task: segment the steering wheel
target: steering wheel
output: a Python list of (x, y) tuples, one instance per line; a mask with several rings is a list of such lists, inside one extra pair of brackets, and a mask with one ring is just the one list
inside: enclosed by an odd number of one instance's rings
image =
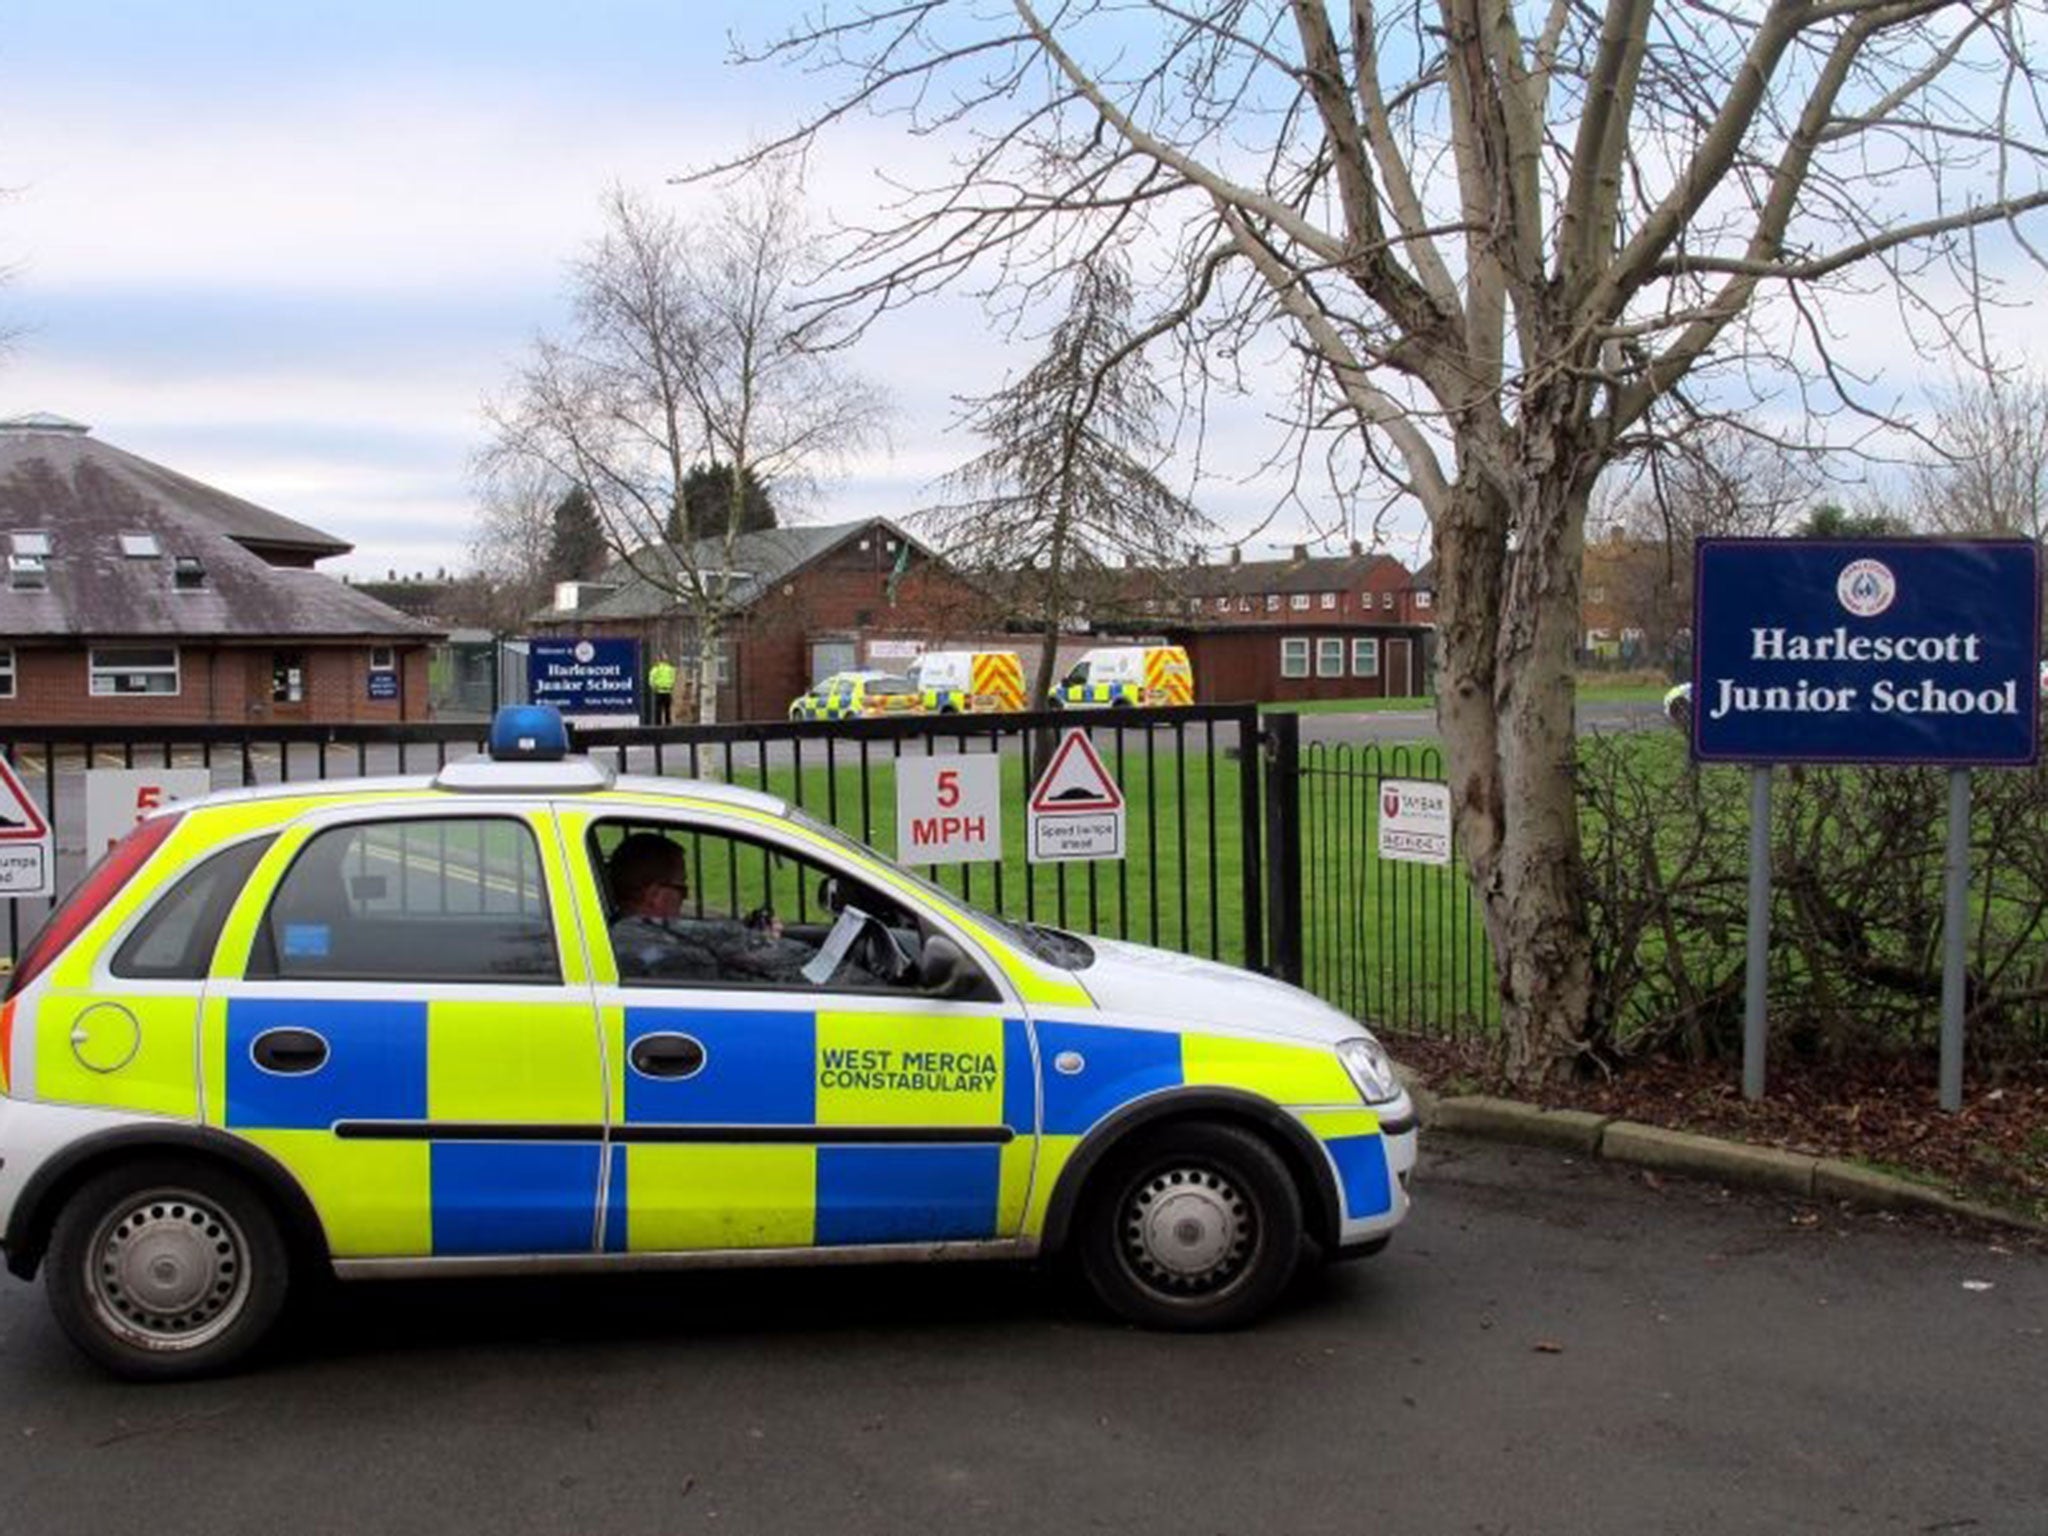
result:
[(912, 965), (879, 917), (866, 914), (861, 934), (850, 949), (849, 957), (871, 974), (892, 985), (901, 984), (912, 969)]

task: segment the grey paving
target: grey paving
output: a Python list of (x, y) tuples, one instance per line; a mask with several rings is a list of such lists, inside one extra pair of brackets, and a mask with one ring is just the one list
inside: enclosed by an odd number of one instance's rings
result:
[(1154, 1336), (1103, 1324), (1032, 1274), (988, 1269), (708, 1276), (654, 1281), (357, 1288), (315, 1311), (266, 1370), (234, 1380), (166, 1391), (119, 1388), (92, 1374), (57, 1336), (36, 1289), (0, 1284), (0, 1445), (8, 1448), (7, 1527), (15, 1531), (290, 1532), (1225, 1532), (1606, 1533), (1961, 1532), (1982, 1536), (2048, 1531), (2048, 1477), (2039, 1386), (2048, 1363), (2048, 1261), (2026, 1241), (1696, 1184), (1558, 1154), (1437, 1136), (1427, 1145), (1418, 1216), (1382, 1258), (1329, 1271), (1261, 1329), (1216, 1339)]

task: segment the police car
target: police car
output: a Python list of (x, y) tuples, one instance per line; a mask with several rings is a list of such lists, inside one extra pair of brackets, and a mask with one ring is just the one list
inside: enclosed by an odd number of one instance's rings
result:
[[(0, 1009), (0, 1241), (15, 1276), (42, 1276), (57, 1321), (82, 1351), (121, 1376), (171, 1379), (224, 1369), (263, 1340), (293, 1289), (307, 1280), (864, 1260), (1071, 1257), (1111, 1310), (1143, 1325), (1202, 1330), (1247, 1323), (1279, 1297), (1302, 1256), (1373, 1251), (1406, 1215), (1416, 1118), (1380, 1047), (1358, 1023), (1295, 988), (1211, 962), (989, 916), (776, 798), (729, 786), (615, 775), (568, 750), (558, 716), (529, 706), (494, 721), (491, 753), (423, 777), (293, 784), (218, 794), (151, 814), (86, 876), (22, 954)], [(777, 980), (649, 970), (615, 952), (614, 933), (739, 927), (741, 912), (807, 959)], [(674, 845), (662, 920), (628, 916), (612, 876), (653, 838)]]
[(822, 680), (792, 702), (787, 715), (793, 721), (817, 721), (868, 718), (920, 713), (924, 704), (920, 692), (907, 678), (878, 671), (839, 672)]

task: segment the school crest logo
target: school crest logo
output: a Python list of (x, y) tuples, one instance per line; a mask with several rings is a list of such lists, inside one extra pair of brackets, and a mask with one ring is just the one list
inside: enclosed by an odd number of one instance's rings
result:
[(1382, 801), (1382, 815), (1389, 819), (1399, 818), (1401, 804), (1400, 795), (1397, 789), (1388, 788), (1383, 790)]
[(1841, 570), (1837, 583), (1837, 596), (1843, 608), (1854, 617), (1869, 618), (1882, 614), (1892, 606), (1897, 594), (1897, 581), (1889, 567), (1877, 559), (1862, 558), (1851, 562)]

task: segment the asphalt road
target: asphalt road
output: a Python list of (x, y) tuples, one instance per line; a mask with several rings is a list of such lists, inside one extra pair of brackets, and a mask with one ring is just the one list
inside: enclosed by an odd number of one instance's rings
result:
[(1326, 1272), (1260, 1329), (1211, 1339), (1151, 1335), (1108, 1325), (1031, 1272), (975, 1268), (355, 1287), (307, 1313), (281, 1355), (253, 1375), (180, 1389), (111, 1385), (69, 1351), (31, 1287), (0, 1281), (0, 1423), (7, 1529), (20, 1532), (798, 1532), (1488, 1533), (2025, 1533), (2048, 1531), (2041, 1385), (2048, 1362), (2048, 1258), (2012, 1240), (1819, 1209), (1439, 1136), (1426, 1147), (1418, 1213), (1385, 1256)]

